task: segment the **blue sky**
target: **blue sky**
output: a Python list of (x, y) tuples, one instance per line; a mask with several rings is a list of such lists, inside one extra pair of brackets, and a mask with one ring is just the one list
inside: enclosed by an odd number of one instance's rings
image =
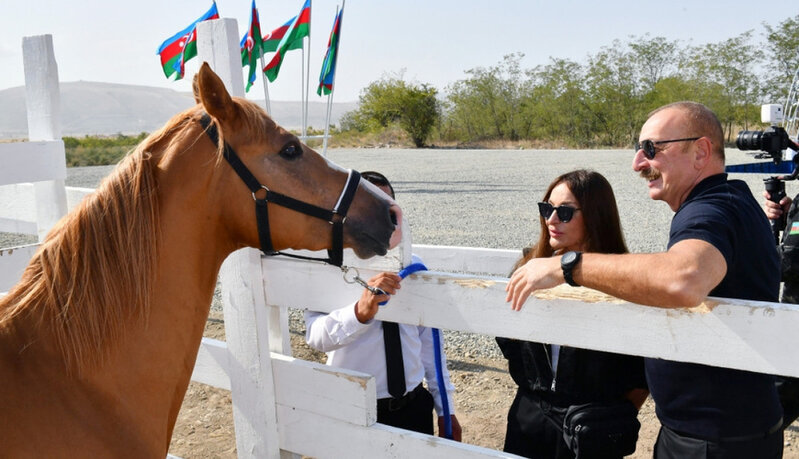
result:
[[(523, 67), (528, 68), (547, 63), (550, 57), (566, 58), (581, 62), (618, 38), (624, 42), (631, 36), (660, 36), (696, 45), (725, 40), (751, 29), (760, 41), (763, 21), (773, 26), (799, 13), (797, 0), (773, 0), (756, 6), (752, 1), (687, 0), (529, 1), (421, 0), (350, 0), (346, 3), (336, 84), (335, 102), (356, 101), (362, 88), (383, 76), (403, 73), (405, 80), (431, 84), (443, 91), (447, 85), (465, 77), (466, 69), (497, 65), (505, 54), (524, 52)], [(175, 83), (164, 78), (156, 51), (161, 42), (185, 27), (211, 7), (211, 0), (116, 1), (112, 0), (5, 0), (0, 18), (0, 89), (24, 85), (21, 48), (22, 36), (52, 34), (61, 81), (97, 81), (173, 88), (179, 91), (190, 91), (190, 78)], [(310, 54), (311, 85), (315, 89), (334, 14), (341, 0), (313, 0)], [(301, 52), (293, 51), (286, 56), (279, 78), (269, 86), (271, 100), (300, 100)], [(303, 0), (257, 0), (263, 30), (271, 30), (298, 13)], [(220, 15), (237, 19), (240, 35), (248, 28), (250, 0), (217, 0)], [(260, 80), (247, 97), (264, 98)], [(187, 64), (187, 74), (196, 72), (198, 65), (195, 58)], [(311, 100), (324, 100), (312, 92)]]

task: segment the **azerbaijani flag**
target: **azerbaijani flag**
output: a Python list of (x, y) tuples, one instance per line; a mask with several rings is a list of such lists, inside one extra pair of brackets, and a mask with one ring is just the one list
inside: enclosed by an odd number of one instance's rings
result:
[(257, 60), (263, 55), (262, 44), (262, 40), (258, 12), (255, 4), (255, 0), (252, 3), (250, 25), (248, 31), (243, 37), (240, 44), (242, 61), (242, 67), (249, 65), (249, 72), (246, 89), (247, 93), (254, 83), (256, 78), (256, 71), (259, 67)]
[(343, 6), (336, 16), (333, 27), (330, 34), (327, 50), (323, 62), (320, 74), (319, 85), (316, 93), (321, 96), (323, 92), (325, 96), (332, 92), (336, 67), (338, 48), (340, 38), (343, 10)]
[[(264, 53), (276, 51), (281, 41), (290, 27), (297, 17), (295, 15), (283, 25), (277, 28), (263, 37), (263, 47)], [(299, 44), (301, 48), (302, 43), (300, 40)]]
[(196, 25), (200, 22), (207, 20), (220, 18), (215, 1), (211, 8), (202, 16), (187, 27), (162, 43), (157, 52), (160, 56), (161, 64), (167, 78), (177, 73), (176, 80), (183, 78), (184, 74), (184, 63), (197, 55), (196, 42)]
[(302, 39), (310, 34), (311, 5), (310, 0), (306, 0), (299, 15), (295, 17), (284, 34), (275, 51), (275, 54), (270, 62), (265, 66), (263, 70), (266, 74), (271, 83), (276, 79), (286, 52), (295, 49), (299, 49), (303, 47)]

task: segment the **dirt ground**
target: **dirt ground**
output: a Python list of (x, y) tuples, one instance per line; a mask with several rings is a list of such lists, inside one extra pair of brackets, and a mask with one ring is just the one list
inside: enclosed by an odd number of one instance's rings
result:
[[(515, 394), (515, 385), (507, 372), (505, 360), (476, 359), (469, 356), (448, 355), (451, 377), (456, 389), (456, 413), (463, 429), (463, 442), (501, 451), (503, 445), (507, 412)], [(236, 450), (230, 392), (197, 383), (191, 383), (182, 406), (170, 446), (170, 453), (186, 459), (199, 458), (236, 458)], [(660, 425), (654, 413), (654, 406), (650, 397), (639, 412), (639, 419), (642, 425), (636, 452), (629, 458), (640, 459), (652, 457), (652, 448)], [(325, 355), (307, 347), (302, 336), (293, 333), (291, 339), (294, 357), (322, 362)], [(790, 426), (785, 433), (784, 458), (799, 459), (799, 421)], [(212, 313), (206, 328), (206, 336), (224, 340), (224, 325), (219, 314)]]

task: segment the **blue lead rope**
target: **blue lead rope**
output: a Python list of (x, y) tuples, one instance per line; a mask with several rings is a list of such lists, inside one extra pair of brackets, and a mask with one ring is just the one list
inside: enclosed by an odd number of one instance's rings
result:
[[(445, 436), (449, 439), (453, 439), (451, 418), (447, 392), (443, 376), (443, 357), (441, 353), (441, 344), (440, 331), (436, 328), (432, 328), (432, 333), (434, 348), (435, 365), (437, 381), (440, 397), (442, 402)], [(409, 275), (421, 271), (427, 271), (428, 269), (422, 262), (416, 262), (407, 266), (397, 273), (403, 279)], [(384, 305), (388, 301), (379, 304)]]

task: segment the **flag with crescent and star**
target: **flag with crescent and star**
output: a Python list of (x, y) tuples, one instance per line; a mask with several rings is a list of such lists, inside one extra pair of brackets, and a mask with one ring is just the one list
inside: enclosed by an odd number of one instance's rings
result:
[(202, 16), (187, 27), (162, 43), (157, 52), (160, 56), (161, 64), (167, 79), (176, 74), (176, 80), (182, 79), (185, 73), (184, 67), (185, 62), (197, 55), (196, 40), (196, 25), (200, 22), (207, 20), (220, 18), (215, 1), (211, 8)]
[(303, 38), (310, 35), (311, 4), (310, 0), (306, 0), (299, 15), (294, 18), (279, 43), (272, 59), (263, 69), (267, 76), (270, 82), (274, 81), (277, 77), (284, 57), (287, 51), (295, 49), (299, 49), (303, 47)]
[(246, 88), (247, 93), (255, 81), (257, 71), (259, 67), (258, 60), (263, 54), (263, 47), (259, 17), (255, 2), (255, 0), (252, 1), (250, 25), (247, 33), (243, 36), (240, 44), (242, 61), (242, 67), (249, 66), (249, 71)]
[(338, 48), (340, 37), (343, 12), (343, 7), (335, 16), (334, 24), (330, 34), (327, 50), (323, 62), (320, 74), (319, 85), (316, 93), (321, 96), (322, 94), (327, 95), (332, 93), (338, 53)]

